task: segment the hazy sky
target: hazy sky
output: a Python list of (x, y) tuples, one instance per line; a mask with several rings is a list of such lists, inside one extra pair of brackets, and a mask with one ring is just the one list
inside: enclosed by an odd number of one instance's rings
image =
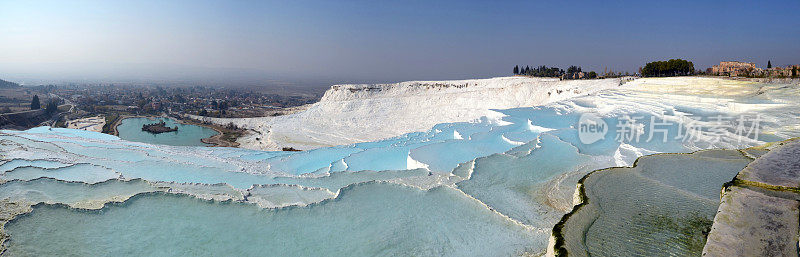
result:
[(509, 75), (514, 64), (567, 66), (573, 64), (600, 71), (605, 68), (634, 72), (645, 62), (671, 58), (691, 59), (697, 68), (705, 68), (721, 60), (744, 60), (765, 66), (768, 59), (775, 65), (800, 64), (800, 1), (391, 1), (61, 1), (4, 1), (0, 3), (0, 78), (39, 78), (59, 80), (121, 80), (134, 78), (159, 80), (232, 78), (297, 80), (304, 79), (341, 82), (476, 78)]

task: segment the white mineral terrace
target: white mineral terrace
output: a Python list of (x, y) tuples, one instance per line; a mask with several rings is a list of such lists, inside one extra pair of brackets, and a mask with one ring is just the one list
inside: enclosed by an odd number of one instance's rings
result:
[(724, 189), (720, 206), (703, 252), (703, 256), (798, 256), (798, 229), (800, 225), (800, 166), (800, 141), (794, 140), (776, 146), (768, 152), (751, 163), (737, 175), (736, 180), (728, 187)]
[(238, 126), (251, 129), (257, 132), (238, 140), (242, 147), (252, 149), (279, 150), (283, 147), (292, 147), (296, 149), (307, 149), (379, 140), (412, 132), (425, 131), (440, 123), (467, 122), (486, 117), (493, 121), (503, 116), (491, 110), (542, 105), (573, 97), (592, 94), (602, 90), (620, 87), (620, 79), (586, 80), (561, 81), (557, 79), (520, 77), (499, 77), (501, 78), (443, 81), (414, 81), (390, 84), (333, 85), (324, 95), (320, 101), (300, 112), (284, 116), (240, 119), (198, 118), (225, 125), (232, 122)]
[[(747, 157), (736, 150), (799, 137), (800, 87), (796, 84), (769, 84), (706, 78), (639, 79), (620, 86), (618, 80), (561, 81), (513, 77), (477, 80), (334, 86), (320, 102), (301, 112), (275, 118), (228, 120), (262, 133), (239, 139), (258, 150), (287, 146), (312, 150), (299, 152), (265, 151), (238, 148), (171, 146), (131, 142), (98, 132), (41, 127), (23, 131), (0, 131), (0, 200), (6, 252), (11, 255), (152, 255), (164, 250), (189, 255), (255, 255), (267, 252), (278, 255), (395, 255), (496, 256), (545, 254), (554, 226), (573, 209), (577, 181), (593, 170), (619, 166), (631, 166), (641, 156), (659, 153), (695, 153), (683, 160), (697, 172), (674, 177), (647, 172), (657, 169), (630, 169), (630, 182), (643, 181), (657, 186), (637, 188), (637, 195), (625, 195), (625, 187), (611, 193), (627, 196), (644, 196), (653, 189), (677, 199), (685, 199), (712, 212), (718, 205), (716, 181), (729, 181), (739, 169), (767, 150), (744, 151)], [(594, 114), (608, 124), (609, 131), (598, 142), (583, 145), (578, 134), (578, 122), (583, 114)], [(741, 174), (743, 180), (788, 187), (796, 176), (759, 173), (758, 159)], [(645, 133), (623, 133), (625, 117), (634, 117)], [(668, 205), (663, 215), (641, 220), (671, 227)], [(699, 253), (696, 242), (686, 240), (666, 245)], [(693, 225), (704, 222), (705, 212), (683, 219)], [(722, 126), (712, 117), (730, 117), (731, 126)], [(696, 185), (704, 191), (681, 190), (685, 185)], [(692, 126), (692, 138), (678, 136)], [(623, 231), (608, 239), (625, 238)], [(647, 133), (651, 126), (664, 133)], [(660, 164), (664, 170), (681, 166)], [(598, 187), (595, 196), (605, 196)], [(757, 119), (758, 130), (751, 129)], [(781, 153), (769, 152), (764, 157)]]

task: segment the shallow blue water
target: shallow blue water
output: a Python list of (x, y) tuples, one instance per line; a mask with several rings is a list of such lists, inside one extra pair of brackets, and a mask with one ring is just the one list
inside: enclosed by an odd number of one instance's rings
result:
[(11, 255), (50, 256), (261, 256), (503, 256), (519, 254), (519, 250), (539, 243), (529, 240), (535, 232), (515, 224), (485, 208), (478, 202), (451, 188), (441, 188), (425, 191), (397, 185), (369, 183), (349, 188), (340, 199), (304, 208), (290, 208), (275, 210), (264, 210), (252, 205), (206, 201), (184, 196), (158, 194), (142, 195), (123, 204), (111, 205), (99, 211), (72, 210), (64, 207), (45, 205), (39, 206), (30, 214), (21, 217), (5, 226), (12, 238), (7, 253)]
[[(159, 117), (161, 118), (129, 118), (122, 120), (117, 129), (119, 133), (119, 137), (126, 140), (140, 142), (155, 144), (173, 145), (178, 146), (204, 146), (209, 145), (201, 142), (201, 139), (210, 137), (219, 133), (212, 129), (205, 127), (195, 125), (183, 124), (178, 123), (174, 119)], [(143, 125), (164, 121), (168, 127), (178, 127), (178, 131), (155, 134), (140, 130)]]

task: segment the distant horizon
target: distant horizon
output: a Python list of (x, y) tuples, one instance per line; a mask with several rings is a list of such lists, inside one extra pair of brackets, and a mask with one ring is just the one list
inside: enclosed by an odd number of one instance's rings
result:
[[(24, 86), (34, 86), (50, 84), (112, 84), (116, 83), (123, 84), (180, 85), (187, 85), (210, 86), (214, 85), (238, 87), (263, 86), (290, 86), (294, 85), (302, 87), (325, 87), (337, 84), (390, 83), (411, 81), (485, 79), (499, 77), (516, 76), (512, 73), (481, 77), (445, 78), (425, 79), (387, 80), (375, 79), (353, 80), (329, 78), (320, 78), (312, 79), (281, 76), (259, 76), (259, 71), (247, 70), (240, 70), (218, 69), (220, 71), (230, 72), (224, 76), (209, 78), (207, 74), (186, 75), (185, 77), (159, 77), (151, 73), (138, 72), (138, 75), (131, 75), (120, 77), (105, 77), (101, 75), (81, 78), (77, 75), (67, 74), (59, 76), (55, 75), (15, 74), (0, 78), (6, 80), (19, 83)], [(699, 67), (695, 66), (695, 70), (701, 71), (719, 64), (718, 62), (706, 67)], [(772, 67), (785, 67), (796, 63), (778, 64), (772, 63)], [(610, 71), (634, 74), (639, 71), (628, 71), (608, 70)], [(739, 60), (722, 60), (719, 62), (748, 62)], [(759, 68), (766, 68), (767, 64), (762, 65), (754, 62), (747, 63), (753, 63)], [(244, 74), (246, 76), (235, 76)], [(268, 73), (264, 71), (262, 75)], [(587, 73), (589, 70), (584, 69)], [(599, 72), (603, 71), (591, 70)]]
[[(9, 75), (0, 73), (0, 79), (18, 83), (23, 86), (79, 84), (112, 84), (166, 86), (210, 86), (233, 87), (294, 87), (320, 90), (338, 84), (365, 84), (394, 83), (410, 81), (462, 80), (517, 76), (513, 73), (476, 77), (448, 78), (444, 77), (400, 80), (370, 79), (318, 78), (309, 78), (293, 77), (285, 75), (269, 75), (266, 71), (195, 67), (198, 70), (191, 70), (191, 67), (182, 67), (187, 68), (176, 74), (183, 74), (183, 77), (165, 75), (163, 71), (149, 72), (138, 70), (123, 69), (130, 75), (118, 76), (106, 76), (99, 74), (92, 76), (82, 76), (63, 72), (59, 75), (23, 74), (15, 74)], [(758, 63), (739, 60), (722, 60), (706, 67), (695, 66), (695, 70), (703, 71), (722, 62), (742, 62), (753, 63), (759, 68), (766, 68), (767, 62), (762, 65)], [(797, 64), (789, 63), (784, 65), (772, 63), (772, 67), (784, 67)], [(630, 71), (608, 70), (618, 72), (634, 74), (639, 71)], [(172, 70), (180, 70), (181, 66), (171, 66)], [(591, 70), (601, 73), (605, 70)], [(131, 66), (141, 66), (147, 64), (137, 64)], [(556, 67), (565, 69), (567, 67)], [(537, 66), (529, 65), (533, 68)]]
[(739, 1), (719, 3), (681, 1), (665, 2), (620, 1), (611, 3), (585, 2), (566, 3), (509, 1), (375, 2), (368, 1), (238, 2), (201, 1), (120, 1), (110, 2), (90, 0), (74, 3), (51, 1), (0, 1), (0, 78), (28, 84), (121, 81), (149, 83), (175, 82), (244, 85), (320, 87), (343, 83), (384, 83), (417, 80), (451, 80), (510, 76), (515, 65), (554, 66), (564, 69), (571, 65), (581, 66), (583, 70), (601, 73), (605, 70), (634, 73), (647, 62), (678, 58), (692, 61), (698, 71), (727, 60), (753, 63), (764, 68), (769, 60), (778, 67), (800, 63), (800, 28), (793, 25), (800, 2), (787, 0), (762, 2)]

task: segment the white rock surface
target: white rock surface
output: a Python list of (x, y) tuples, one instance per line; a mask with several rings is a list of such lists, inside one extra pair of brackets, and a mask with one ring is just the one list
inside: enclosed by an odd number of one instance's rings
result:
[(84, 130), (98, 132), (102, 132), (102, 129), (106, 122), (104, 117), (100, 116), (95, 116), (97, 117), (92, 117), (79, 119), (75, 120), (67, 121), (67, 128)]
[(798, 201), (771, 196), (745, 188), (735, 186), (725, 193), (703, 251), (703, 256), (798, 256)]
[(793, 141), (780, 146), (759, 158), (752, 163), (738, 174), (737, 178), (750, 181), (772, 185), (792, 188), (796, 188), (800, 187), (800, 160), (800, 141)]
[(446, 81), (415, 81), (387, 84), (333, 85), (319, 101), (304, 111), (284, 116), (240, 119), (225, 119), (205, 118), (204, 120), (221, 124), (233, 123), (256, 132), (239, 139), (242, 148), (269, 150), (291, 147), (304, 150), (322, 147), (372, 141), (418, 131), (425, 131), (440, 123), (471, 121), (482, 117), (497, 118), (503, 116), (491, 110), (542, 105), (576, 96), (591, 94), (601, 90), (620, 87), (620, 79), (584, 80), (564, 80), (545, 78), (507, 77)]

